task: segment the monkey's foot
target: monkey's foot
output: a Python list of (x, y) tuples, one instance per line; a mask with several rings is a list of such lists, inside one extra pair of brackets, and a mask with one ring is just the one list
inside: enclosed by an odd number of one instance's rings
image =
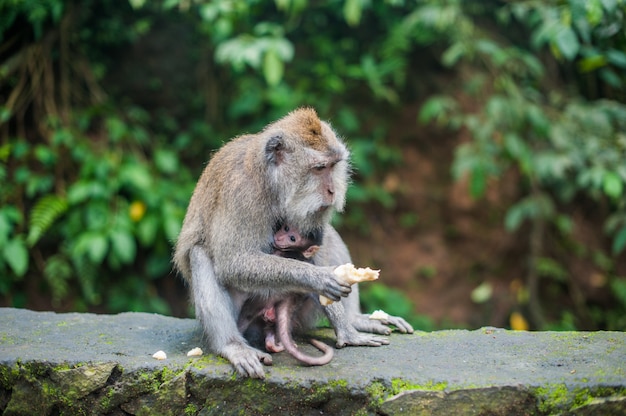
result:
[(414, 331), (413, 327), (401, 317), (392, 316), (385, 314), (384, 319), (372, 319), (368, 314), (359, 314), (352, 320), (352, 324), (357, 331), (379, 334), (384, 335), (389, 335), (392, 331), (389, 325), (395, 326), (401, 333), (413, 333)]
[(280, 352), (284, 351), (284, 347), (281, 343), (276, 341), (275, 334), (273, 333), (267, 333), (265, 341), (265, 345), (266, 351), (274, 353)]
[(378, 336), (369, 334), (361, 333), (355, 330), (350, 331), (342, 331), (341, 333), (337, 333), (337, 340), (336, 344), (337, 348), (342, 348), (349, 345), (352, 346), (380, 346), (389, 344), (389, 340), (383, 337)]
[(272, 359), (270, 355), (240, 342), (234, 342), (224, 347), (220, 354), (231, 362), (239, 374), (246, 377), (259, 378), (264, 378), (265, 374), (264, 373), (263, 365), (272, 365)]

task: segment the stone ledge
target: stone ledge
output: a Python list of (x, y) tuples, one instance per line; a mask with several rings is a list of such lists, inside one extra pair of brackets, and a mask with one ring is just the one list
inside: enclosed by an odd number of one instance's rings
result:
[[(195, 414), (207, 415), (252, 414), (272, 415), (367, 414), (489, 415), (531, 414), (626, 415), (626, 334), (618, 332), (518, 332), (487, 328), (472, 331), (454, 330), (391, 336), (391, 345), (378, 348), (347, 348), (338, 350), (331, 364), (320, 367), (304, 367), (284, 353), (277, 354), (265, 380), (248, 380), (235, 377), (232, 368), (225, 360), (209, 354), (199, 358), (187, 358), (186, 352), (196, 346), (202, 346), (201, 335), (195, 321), (142, 313), (126, 313), (117, 315), (67, 314), (0, 308), (0, 411), (3, 415), (100, 414), (122, 415)], [(166, 351), (168, 359), (160, 362), (150, 357), (158, 350)], [(332, 343), (332, 331), (321, 331), (317, 335), (327, 342)]]

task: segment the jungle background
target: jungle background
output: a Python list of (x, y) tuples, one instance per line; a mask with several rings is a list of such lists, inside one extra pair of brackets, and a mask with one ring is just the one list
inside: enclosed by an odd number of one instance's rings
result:
[(521, 329), (626, 329), (626, 2), (622, 0), (475, 1), (345, 0), (156, 0), (0, 0), (0, 305), (41, 310), (98, 312), (146, 311), (192, 317), (184, 285), (172, 270), (171, 254), (194, 184), (212, 152), (233, 136), (255, 131), (299, 106), (311, 106), (343, 136), (351, 149), (354, 174), (346, 211), (334, 220), (358, 265), (382, 269), (380, 283), (361, 285), (364, 310), (380, 309), (407, 317), (418, 329), (493, 326)]

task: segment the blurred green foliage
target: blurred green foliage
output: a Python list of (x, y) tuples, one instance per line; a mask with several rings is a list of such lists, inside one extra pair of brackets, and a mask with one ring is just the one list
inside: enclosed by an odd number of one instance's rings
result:
[[(456, 96), (441, 95), (430, 98), (421, 108), (420, 119), (425, 122), (432, 121), (457, 129), (462, 128), (470, 132), (472, 139), (458, 147), (452, 171), (456, 178), (469, 177), (469, 193), (476, 198), (484, 197), (491, 180), (512, 169), (517, 172), (523, 192), (518, 202), (508, 208), (504, 225), (509, 232), (517, 232), (525, 223), (530, 225), (528, 270), (526, 280), (530, 313), (536, 327), (545, 327), (546, 323), (540, 302), (539, 278), (550, 278), (568, 285), (568, 257), (574, 255), (591, 256), (573, 234), (572, 204), (583, 198), (607, 209), (604, 231), (612, 240), (612, 255), (616, 257), (626, 250), (626, 108), (623, 101), (626, 84), (626, 38), (624, 30), (626, 2), (613, 2), (573, 0), (568, 2), (513, 2), (497, 9), (475, 7), (474, 13), (466, 15), (458, 2), (448, 2), (448, 18), (441, 12), (434, 28), (447, 43), (440, 62), (447, 67), (465, 67), (477, 72), (466, 85), (463, 93), (477, 98), (481, 106), (475, 111), (464, 108)], [(475, 23), (476, 17), (488, 15), (503, 27), (514, 28), (510, 41), (506, 43)], [(591, 319), (612, 329), (624, 329), (624, 319), (600, 314), (593, 308), (584, 313), (596, 316)], [(610, 260), (602, 264), (602, 272), (608, 275), (617, 298), (625, 277), (614, 275), (614, 263)], [(558, 256), (558, 250), (545, 246), (551, 229), (561, 237), (555, 242), (566, 254), (553, 259), (545, 255)], [(547, 65), (558, 65), (572, 86), (558, 89), (559, 74), (548, 70)], [(546, 45), (553, 59), (539, 59)], [(619, 302), (618, 311), (623, 316), (626, 304)], [(580, 301), (579, 309), (587, 309)]]
[[(416, 118), (421, 122), (469, 132), (471, 138), (458, 147), (452, 171), (456, 179), (469, 178), (469, 193), (477, 199), (485, 195), (491, 180), (510, 170), (516, 171), (522, 195), (508, 210), (504, 225), (512, 233), (528, 227), (528, 300), (535, 326), (545, 327), (537, 285), (540, 278), (567, 280), (568, 255), (604, 258), (599, 264), (619, 305), (612, 311), (587, 310), (597, 327), (626, 329), (625, 277), (615, 274), (615, 260), (626, 248), (626, 115), (624, 103), (626, 75), (625, 2), (621, 0), (519, 1), (512, 2), (414, 1), (405, 0), (312, 2), (305, 0), (177, 0), (116, 2), (112, 0), (0, 0), (0, 192), (0, 296), (13, 306), (27, 306), (26, 292), (48, 291), (55, 305), (66, 309), (145, 310), (168, 313), (170, 307), (155, 294), (166, 290), (161, 279), (170, 273), (170, 255), (196, 178), (210, 152), (234, 135), (255, 130), (301, 105), (312, 105), (349, 138), (356, 178), (349, 192), (350, 210), (341, 224), (366, 231), (365, 203), (394, 208), (394, 194), (381, 185), (380, 174), (401, 162), (402, 154), (388, 139), (394, 113), (432, 91), (422, 75), (439, 71), (457, 74), (463, 82), (427, 99)], [(611, 253), (589, 253), (573, 235), (571, 206), (581, 197), (601, 206), (605, 232), (612, 242)], [(363, 294), (367, 309), (383, 308), (406, 304), (403, 295), (376, 287)], [(557, 232), (560, 251), (545, 248), (548, 232)], [(136, 50), (143, 65), (129, 68), (124, 64)]]

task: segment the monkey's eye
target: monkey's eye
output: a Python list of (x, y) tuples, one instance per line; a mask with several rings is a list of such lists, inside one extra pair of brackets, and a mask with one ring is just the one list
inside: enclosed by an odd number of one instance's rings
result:
[(289, 230), (289, 226), (286, 225), (284, 228), (284, 231), (289, 232), (290, 228)]
[(318, 172), (322, 172), (325, 168), (326, 170), (326, 166), (325, 164), (321, 164), (319, 165), (315, 165), (313, 168), (314, 170)]
[(290, 240), (293, 242), (297, 241), (296, 240), (295, 236), (291, 235), (293, 236), (290, 236)]

